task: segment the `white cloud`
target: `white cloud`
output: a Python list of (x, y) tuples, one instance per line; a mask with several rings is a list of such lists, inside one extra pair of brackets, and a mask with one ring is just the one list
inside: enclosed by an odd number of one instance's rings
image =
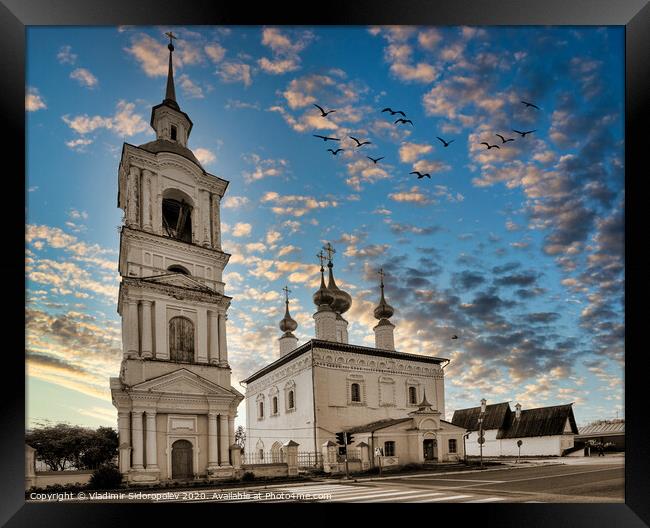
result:
[(178, 77), (178, 82), (183, 91), (184, 95), (190, 98), (197, 98), (199, 99), (204, 98), (203, 89), (198, 85), (192, 81), (188, 75), (184, 73)]
[(224, 58), (226, 51), (224, 47), (217, 43), (212, 43), (205, 46), (204, 50), (207, 56), (215, 63), (220, 62)]
[(241, 237), (250, 236), (252, 229), (252, 225), (248, 223), (244, 223), (238, 222), (240, 223), (236, 223), (232, 229), (231, 234), (236, 237)]
[(63, 121), (73, 130), (79, 134), (83, 135), (94, 131), (100, 128), (108, 129), (120, 136), (131, 136), (144, 131), (148, 129), (148, 124), (141, 115), (134, 113), (135, 104), (120, 100), (116, 106), (116, 112), (113, 117), (89, 116), (87, 114), (71, 117), (67, 115), (62, 116)]
[(206, 148), (199, 147), (199, 148), (192, 149), (194, 154), (202, 165), (207, 165), (215, 161), (216, 157), (214, 153)]
[(400, 161), (404, 163), (412, 163), (416, 161), (418, 157), (427, 154), (432, 151), (432, 146), (427, 144), (408, 143), (408, 142), (402, 145), (399, 150)]
[(58, 61), (62, 64), (75, 64), (77, 58), (76, 54), (72, 53), (72, 49), (70, 45), (65, 45), (60, 48), (58, 54), (57, 52), (57, 57)]
[(83, 152), (85, 147), (93, 143), (93, 140), (88, 138), (79, 138), (65, 142), (66, 146), (73, 150)]
[(243, 157), (245, 161), (254, 166), (254, 169), (243, 173), (244, 179), (247, 183), (269, 177), (275, 177), (283, 175), (288, 166), (288, 161), (284, 159), (263, 159), (257, 154), (254, 153)]
[(79, 82), (80, 85), (90, 88), (96, 87), (99, 81), (88, 69), (84, 68), (77, 68), (70, 74), (70, 78), (71, 78)]
[(221, 64), (220, 68), (216, 72), (222, 81), (227, 83), (242, 82), (246, 88), (252, 84), (252, 74), (250, 65), (239, 62), (226, 62)]
[(237, 209), (243, 207), (249, 203), (249, 198), (242, 196), (228, 196), (223, 200), (222, 205), (223, 208), (230, 208)]
[(42, 97), (39, 93), (37, 88), (29, 87), (25, 97), (25, 105), (26, 111), (31, 112), (47, 108), (46, 104)]

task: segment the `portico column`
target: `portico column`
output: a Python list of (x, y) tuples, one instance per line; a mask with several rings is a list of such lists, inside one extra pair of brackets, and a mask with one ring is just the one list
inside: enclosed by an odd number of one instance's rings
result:
[(130, 413), (127, 411), (118, 411), (118, 423), (119, 445), (119, 471), (123, 474), (127, 472), (130, 468), (130, 453), (131, 449), (130, 444), (130, 434), (129, 423)]
[(138, 343), (139, 339), (138, 330), (138, 304), (137, 300), (127, 300), (127, 311), (126, 315), (127, 321), (126, 327), (127, 335), (127, 356), (133, 358), (139, 356)]
[(152, 226), (151, 213), (152, 209), (151, 204), (151, 181), (152, 171), (144, 169), (142, 172), (142, 222), (142, 226), (145, 231), (152, 232)]
[(226, 326), (227, 314), (219, 314), (219, 364), (225, 367), (228, 363), (227, 342), (226, 335)]
[(220, 414), (220, 436), (219, 440), (220, 446), (220, 466), (229, 466), (229, 454), (228, 431), (228, 416), (225, 414)]
[(219, 334), (218, 313), (211, 311), (208, 312), (209, 332), (209, 363), (215, 365), (219, 363)]
[(218, 457), (219, 453), (218, 448), (218, 432), (217, 419), (218, 415), (215, 411), (208, 413), (208, 466), (211, 467), (218, 466)]
[(235, 439), (234, 420), (234, 416), (229, 416), (228, 419), (228, 445), (229, 447), (235, 443)]
[(211, 247), (211, 235), (212, 227), (210, 221), (210, 192), (206, 190), (201, 192), (201, 200), (200, 198), (202, 212), (201, 217), (202, 243), (204, 247)]
[(139, 227), (138, 216), (138, 202), (137, 198), (138, 192), (138, 182), (140, 174), (140, 169), (134, 166), (130, 166), (127, 181), (128, 196), (127, 207), (127, 226), (137, 228)]
[(157, 460), (156, 429), (156, 411), (146, 411), (146, 469), (158, 469)]
[(142, 300), (142, 334), (142, 358), (150, 358), (153, 356), (152, 347), (152, 320), (151, 316), (152, 306), (152, 301), (148, 300)]
[(211, 200), (212, 204), (211, 211), (212, 244), (212, 248), (221, 249), (221, 240), (220, 217), (220, 197), (216, 194), (211, 194)]
[(143, 410), (134, 410), (131, 415), (132, 421), (132, 438), (133, 458), (132, 456), (133, 463), (132, 468), (138, 470), (144, 469), (143, 462), (143, 424), (142, 422)]

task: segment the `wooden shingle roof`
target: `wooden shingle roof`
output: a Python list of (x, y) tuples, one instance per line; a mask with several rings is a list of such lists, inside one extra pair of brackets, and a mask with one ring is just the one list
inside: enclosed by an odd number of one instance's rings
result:
[[(487, 405), (483, 425), (483, 430), (496, 429), (502, 429), (511, 411), (508, 402), (505, 402), (497, 404)], [(454, 425), (464, 428), (468, 431), (475, 431), (479, 429), (478, 420), (480, 413), (480, 406), (466, 409), (456, 410), (453, 415), (451, 422)]]
[(519, 419), (517, 419), (515, 413), (510, 413), (509, 420), (503, 429), (497, 433), (497, 439), (506, 438), (516, 438), (561, 435), (564, 431), (567, 420), (568, 419), (573, 434), (578, 434), (578, 430), (572, 410), (572, 404), (566, 404), (557, 406), (545, 407), (523, 410)]

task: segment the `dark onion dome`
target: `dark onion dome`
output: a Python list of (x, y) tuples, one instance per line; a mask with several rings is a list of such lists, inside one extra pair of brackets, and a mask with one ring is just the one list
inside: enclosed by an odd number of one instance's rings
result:
[(320, 269), (321, 275), (321, 281), (320, 288), (313, 295), (313, 300), (314, 304), (318, 307), (324, 306), (328, 306), (333, 302), (334, 298), (331, 291), (325, 286), (324, 277), (324, 270), (322, 265)]
[(381, 286), (381, 297), (379, 305), (375, 308), (374, 313), (374, 317), (377, 319), (389, 319), (394, 313), (393, 307), (388, 304), (385, 299), (384, 294), (384, 288), (383, 279), (382, 277)]
[(284, 318), (280, 321), (279, 326), (280, 330), (285, 333), (290, 333), (296, 330), (299, 324), (290, 316), (289, 309), (289, 305), (288, 300), (284, 302), (286, 306)]
[(338, 288), (334, 279), (332, 269), (334, 265), (330, 262), (328, 263), (329, 273), (329, 280), (327, 288), (332, 292), (334, 299), (330, 305), (334, 311), (340, 314), (344, 313), (351, 308), (352, 300), (350, 294)]

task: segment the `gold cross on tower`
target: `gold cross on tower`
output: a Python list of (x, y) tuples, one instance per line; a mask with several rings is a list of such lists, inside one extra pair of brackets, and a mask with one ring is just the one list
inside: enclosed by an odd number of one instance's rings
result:
[(381, 278), (381, 285), (383, 288), (383, 281), (385, 274), (382, 267), (380, 270), (378, 272)]
[(173, 44), (173, 39), (177, 39), (177, 37), (170, 31), (171, 32), (166, 32), (165, 35), (166, 36), (170, 39), (170, 44), (174, 45)]
[(323, 250), (328, 254), (328, 257), (327, 257), (330, 262), (332, 261), (332, 255), (336, 252), (329, 242), (328, 242), (326, 246), (323, 246)]
[(289, 290), (287, 285), (286, 284), (284, 288), (281, 289), (285, 292), (285, 300), (288, 304), (289, 294), (290, 292), (291, 294), (291, 290)]
[(322, 251), (321, 251), (316, 255), (318, 259), (319, 257), (321, 268), (321, 272), (323, 267), (324, 261), (326, 258)]

